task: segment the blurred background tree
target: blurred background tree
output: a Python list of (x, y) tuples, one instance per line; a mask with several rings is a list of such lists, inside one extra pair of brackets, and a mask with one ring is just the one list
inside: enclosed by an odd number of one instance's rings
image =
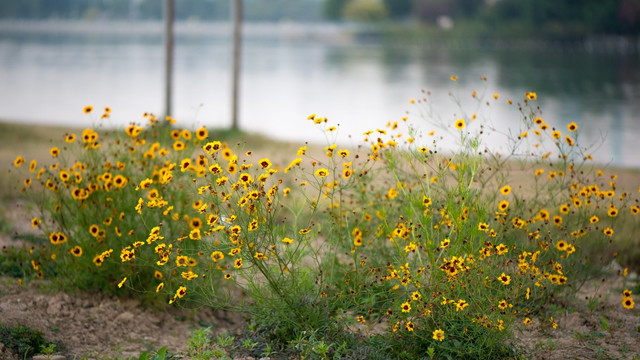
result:
[(385, 6), (382, 2), (374, 0), (350, 0), (343, 9), (343, 17), (350, 20), (361, 22), (375, 22), (383, 20), (387, 18), (387, 10)]
[(326, 19), (331, 20), (338, 20), (342, 18), (343, 10), (345, 6), (350, 0), (325, 0), (324, 5), (324, 15)]
[(403, 19), (407, 18), (411, 16), (414, 4), (414, 0), (384, 0), (383, 3), (386, 8), (388, 14), (391, 19)]

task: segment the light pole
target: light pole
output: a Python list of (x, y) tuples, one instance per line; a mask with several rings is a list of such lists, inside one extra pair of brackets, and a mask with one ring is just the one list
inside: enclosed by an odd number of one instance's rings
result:
[(172, 92), (173, 76), (174, 38), (173, 34), (174, 12), (174, 0), (165, 0), (165, 75), (165, 92), (164, 96), (165, 106), (165, 116), (172, 116)]
[(232, 122), (231, 127), (234, 131), (238, 129), (238, 106), (239, 86), (239, 82), (241, 62), (242, 22), (243, 13), (242, 0), (233, 0), (233, 49), (232, 72), (232, 87), (231, 91), (232, 101)]

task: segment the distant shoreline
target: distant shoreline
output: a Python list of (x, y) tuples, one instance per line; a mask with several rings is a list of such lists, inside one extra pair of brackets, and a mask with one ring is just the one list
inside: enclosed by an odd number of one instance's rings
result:
[[(317, 41), (348, 45), (355, 42), (368, 41), (372, 42), (389, 41), (412, 42), (428, 48), (530, 51), (552, 51), (598, 53), (640, 53), (640, 36), (596, 35), (579, 38), (546, 38), (515, 36), (511, 37), (495, 36), (479, 36), (464, 29), (449, 31), (416, 23), (391, 23), (369, 24), (325, 22), (247, 22), (244, 26), (244, 36), (248, 40)], [(0, 35), (82, 36), (121, 37), (138, 37), (161, 38), (163, 34), (163, 22), (158, 20), (131, 21), (123, 20), (83, 20), (79, 19), (63, 20), (59, 19), (39, 20), (13, 20), (1, 19), (0, 24)], [(230, 22), (222, 21), (176, 21), (175, 26), (176, 37), (205, 38), (228, 40), (231, 34), (232, 26)]]
[[(140, 21), (112, 20), (0, 20), (0, 34), (29, 34), (99, 36), (127, 36), (134, 35), (139, 36), (162, 37), (164, 29), (163, 21), (151, 20)], [(305, 23), (283, 22), (279, 23), (253, 22), (244, 24), (244, 35), (248, 38), (274, 38), (292, 40), (350, 41), (352, 34), (363, 30), (357, 25), (347, 25), (327, 22), (311, 23)], [(229, 22), (209, 22), (177, 21), (175, 25), (175, 36), (225, 38), (230, 38), (233, 25)]]

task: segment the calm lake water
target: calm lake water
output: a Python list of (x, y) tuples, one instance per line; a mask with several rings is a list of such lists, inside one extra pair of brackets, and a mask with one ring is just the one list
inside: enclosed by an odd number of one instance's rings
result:
[[(477, 112), (483, 117), (490, 117), (497, 129), (518, 132), (518, 112), (505, 104), (507, 99), (520, 100), (525, 91), (535, 91), (546, 122), (563, 130), (572, 120), (580, 125), (580, 140), (600, 146), (592, 152), (598, 162), (640, 169), (640, 55), (617, 50), (591, 51), (572, 46), (527, 50), (515, 44), (502, 48), (452, 43), (411, 44), (403, 41), (383, 41), (371, 36), (351, 36), (346, 33), (353, 29), (330, 25), (250, 25), (245, 28), (241, 90), (240, 126), (244, 129), (287, 140), (320, 142), (326, 136), (304, 119), (314, 112), (340, 124), (337, 140), (346, 144), (357, 143), (365, 130), (383, 127), (388, 121), (399, 121), (409, 110), (411, 122), (426, 132), (432, 129), (418, 114), (418, 109), (408, 100), (422, 97), (421, 90), (429, 91), (434, 116), (450, 124), (463, 113), (449, 96), (449, 92), (460, 97), (466, 114)], [(142, 112), (163, 112), (163, 45), (161, 24), (65, 23), (0, 23), (0, 119), (23, 122), (83, 126), (95, 125), (97, 116), (83, 115), (84, 105), (110, 106), (114, 111), (107, 124), (120, 125), (142, 121)], [(176, 43), (173, 114), (183, 126), (224, 127), (230, 125), (231, 42), (229, 25), (178, 24)], [(473, 90), (502, 96), (490, 106), (476, 105), (470, 95)], [(488, 138), (487, 146), (500, 147), (500, 139)], [(460, 77), (455, 83), (448, 79), (452, 74)], [(487, 75), (486, 83), (479, 79)], [(445, 149), (453, 144), (441, 144)]]

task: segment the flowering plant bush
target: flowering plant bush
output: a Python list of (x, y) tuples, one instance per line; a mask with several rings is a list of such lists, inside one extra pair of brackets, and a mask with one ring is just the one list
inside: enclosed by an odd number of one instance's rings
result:
[[(81, 289), (96, 288), (114, 292), (114, 283), (121, 287), (126, 280), (142, 291), (159, 290), (161, 283), (172, 284), (173, 276), (167, 276), (170, 272), (198, 266), (191, 258), (184, 264), (172, 264), (160, 270), (151, 264), (133, 264), (132, 259), (155, 254), (157, 263), (167, 262), (173, 248), (158, 246), (163, 237), (158, 234), (161, 226), (164, 235), (182, 240), (202, 224), (191, 198), (182, 191), (183, 183), (191, 180), (191, 173), (177, 166), (181, 159), (191, 156), (207, 136), (207, 130), (202, 128), (194, 132), (170, 128), (170, 121), (161, 123), (149, 114), (144, 114), (150, 124), (146, 128), (133, 124), (122, 131), (105, 131), (86, 129), (80, 135), (66, 134), (62, 145), (51, 148), (50, 153), (54, 163), (47, 166), (40, 165), (34, 160), (28, 164), (28, 176), (24, 181), (22, 190), (32, 197), (39, 213), (32, 220), (32, 226), (40, 228), (47, 237), (46, 242), (34, 250), (31, 264), (37, 276), (56, 275), (57, 280)], [(19, 156), (13, 165), (19, 167), (25, 161)]]
[[(45, 192), (34, 192), (31, 177), (24, 183), (25, 189), (35, 193), (42, 215), (32, 221), (49, 235), (49, 243), (34, 252), (33, 268), (40, 274), (47, 268), (80, 287), (128, 288), (148, 294), (163, 293), (170, 304), (200, 304), (249, 313), (257, 328), (272, 342), (318, 355), (318, 347), (304, 348), (310, 338), (331, 344), (321, 354), (373, 356), (415, 358), (422, 356), (492, 358), (511, 354), (506, 342), (516, 324), (556, 327), (554, 319), (539, 311), (555, 294), (576, 289), (592, 269), (611, 257), (593, 258), (593, 254), (604, 254), (614, 235), (614, 221), (640, 213), (627, 193), (616, 193), (615, 175), (608, 178), (588, 164), (592, 157), (579, 142), (577, 123), (568, 123), (565, 131), (548, 126), (535, 103), (538, 95), (528, 91), (520, 102), (507, 101), (521, 120), (514, 136), (494, 127), (482, 111), (431, 124), (435, 130), (412, 124), (407, 117), (364, 134), (363, 145), (348, 148), (339, 146), (331, 139), (337, 128), (315, 114), (307, 118), (327, 133), (328, 144), (320, 151), (301, 146), (289, 163), (273, 164), (271, 159), (208, 137), (204, 127), (193, 133), (151, 120), (149, 127), (129, 126), (124, 135), (110, 132), (104, 145), (95, 130), (84, 130), (81, 142), (69, 133), (64, 148), (52, 148), (51, 155), (60, 162), (40, 169), (33, 161), (28, 168)], [(497, 151), (483, 141), (488, 132), (506, 137), (505, 147)], [(475, 93), (470, 94), (479, 107), (503, 106), (496, 93), (488, 101)], [(430, 93), (412, 102), (424, 114), (430, 114)], [(438, 148), (446, 138), (456, 143), (455, 151), (444, 151)], [(622, 302), (626, 308), (634, 307), (632, 293), (626, 289)], [(14, 165), (20, 167), (25, 159), (17, 158)]]

